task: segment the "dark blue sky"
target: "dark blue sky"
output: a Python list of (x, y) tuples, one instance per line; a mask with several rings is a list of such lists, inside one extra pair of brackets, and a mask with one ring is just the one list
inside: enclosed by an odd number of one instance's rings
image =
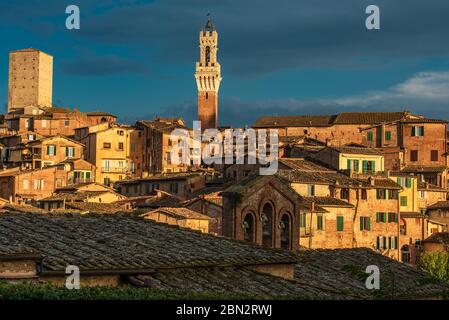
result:
[[(262, 115), (335, 113), (341, 111), (409, 110), (429, 116), (449, 119), (449, 1), (435, 0), (312, 0), (154, 0), (74, 0), (0, 1), (0, 103), (7, 102), (8, 51), (33, 46), (54, 56), (54, 103), (82, 110), (103, 110), (117, 114), (121, 121), (128, 122), (157, 115), (185, 117), (190, 122), (196, 115), (196, 87), (194, 79), (195, 63), (198, 58), (198, 34), (209, 10), (219, 33), (219, 60), (222, 67), (223, 79), (220, 90), (219, 107), (220, 123), (238, 126), (249, 124)], [(365, 8), (370, 4), (379, 5), (381, 12), (381, 31), (367, 31), (365, 27)], [(68, 31), (65, 27), (65, 7), (71, 4), (77, 4), (81, 11), (81, 29)]]

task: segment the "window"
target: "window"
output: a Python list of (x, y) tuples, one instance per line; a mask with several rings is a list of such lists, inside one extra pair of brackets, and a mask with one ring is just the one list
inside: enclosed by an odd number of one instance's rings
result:
[(386, 141), (390, 141), (391, 139), (391, 131), (386, 131), (385, 134), (385, 139)]
[(308, 185), (308, 195), (309, 197), (314, 196), (315, 196), (315, 186), (313, 185)]
[(41, 126), (42, 128), (46, 128), (47, 126), (47, 122), (44, 118), (41, 122)]
[(268, 203), (266, 203), (263, 207), (261, 216), (262, 224), (262, 242), (263, 246), (268, 247), (272, 247), (273, 245), (273, 210), (274, 212), (272, 205)]
[(418, 161), (418, 150), (411, 150), (410, 153), (410, 161), (414, 162)]
[(394, 213), (390, 212), (388, 214), (388, 222), (391, 223), (397, 223), (398, 221), (398, 213)]
[(411, 188), (411, 181), (412, 181), (410, 177), (407, 177), (405, 180), (405, 184), (406, 188)]
[(122, 130), (118, 130), (117, 133), (118, 135), (123, 136), (124, 135), (124, 131)]
[(24, 190), (28, 190), (29, 186), (29, 182), (26, 178), (24, 181), (23, 179), (23, 188)]
[(386, 199), (386, 190), (384, 189), (376, 189), (376, 198), (379, 199)]
[(349, 189), (345, 188), (343, 188), (342, 190), (341, 188), (340, 194), (340, 198), (342, 199), (349, 200)]
[(369, 173), (374, 173), (375, 171), (375, 161), (362, 160), (364, 161), (362, 163), (363, 167), (363, 171), (362, 171), (364, 174)]
[(51, 156), (55, 156), (56, 154), (56, 146), (54, 145), (47, 145), (47, 155)]
[(73, 158), (75, 155), (75, 148), (73, 147), (66, 147), (66, 157)]
[(69, 126), (70, 122), (69, 120), (64, 120), (64, 126), (67, 127)]
[(361, 189), (361, 199), (363, 200), (367, 200), (367, 190), (365, 189)]
[(360, 230), (363, 231), (370, 231), (371, 224), (370, 217), (360, 217)]
[(387, 214), (383, 212), (377, 212), (376, 215), (376, 222), (379, 223), (383, 223), (387, 222)]
[(438, 161), (438, 150), (431, 150), (431, 161)]
[(413, 126), (411, 129), (411, 136), (424, 136), (424, 126)]
[(281, 248), (286, 249), (290, 249), (290, 242), (291, 228), (290, 217), (288, 214), (284, 214), (281, 219), (280, 225), (279, 226), (281, 230), (280, 234), (281, 244)]
[(321, 230), (319, 231), (323, 230), (323, 217), (322, 215), (318, 215), (317, 218), (317, 230)]
[(43, 190), (44, 188), (44, 179), (38, 179), (34, 180), (34, 190)]
[(111, 143), (107, 142), (104, 142), (103, 144), (103, 148), (106, 149), (110, 149), (111, 147)]
[(419, 191), (419, 198), (422, 199), (426, 199), (426, 191)]
[(398, 190), (391, 189), (389, 190), (388, 191), (388, 198), (390, 199), (397, 200), (398, 198)]
[(300, 227), (306, 227), (306, 213), (301, 213), (300, 216)]
[(372, 131), (368, 131), (367, 134), (367, 140), (369, 141), (373, 141), (373, 132)]
[(103, 183), (104, 185), (109, 186), (110, 184), (110, 178), (104, 178)]
[(401, 196), (400, 199), (400, 206), (407, 206), (407, 196)]
[(248, 242), (254, 242), (254, 222), (253, 215), (249, 213), (245, 216), (242, 226), (244, 230), (244, 240)]
[(337, 216), (337, 231), (341, 232), (342, 231), (344, 230), (344, 217), (340, 216)]
[(170, 186), (170, 192), (173, 193), (177, 194), (178, 192), (178, 184), (176, 183), (171, 183)]
[(118, 144), (118, 148), (119, 150), (123, 150), (124, 149), (124, 145), (123, 142), (119, 142)]
[(347, 169), (354, 172), (358, 172), (359, 170), (359, 160), (352, 160), (348, 159), (347, 162)]

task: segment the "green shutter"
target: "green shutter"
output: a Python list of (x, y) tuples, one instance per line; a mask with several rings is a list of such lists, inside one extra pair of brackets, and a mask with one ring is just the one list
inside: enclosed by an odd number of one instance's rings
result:
[(373, 173), (377, 172), (376, 171), (375, 165), (375, 161), (371, 161), (371, 165), (372, 163), (371, 168)]
[(50, 155), (50, 147), (51, 146), (47, 145), (47, 155)]
[(398, 221), (399, 213), (395, 213), (395, 222), (398, 223)]
[(420, 136), (424, 136), (424, 126), (421, 126), (420, 128), (419, 126)]
[(68, 157), (69, 153), (69, 147), (66, 147), (66, 157)]
[(363, 173), (366, 173), (367, 171), (367, 162), (368, 161), (364, 160), (362, 162), (363, 169)]
[(411, 179), (412, 178), (408, 177), (406, 179), (406, 187), (409, 188), (411, 187)]
[(351, 160), (348, 159), (347, 162), (347, 168), (350, 173), (351, 170)]
[(379, 223), (380, 221), (380, 213), (378, 212), (376, 212), (376, 222)]
[(369, 232), (371, 229), (371, 218), (369, 217), (367, 218), (366, 219), (366, 224), (367, 228), (366, 228)]
[(382, 237), (383, 239), (383, 248), (386, 249), (387, 245), (386, 244), (387, 240), (386, 237)]
[(411, 136), (416, 136), (416, 129), (415, 131), (416, 127), (413, 126), (411, 129)]
[(86, 179), (90, 179), (91, 175), (91, 172), (86, 172)]
[(337, 231), (343, 231), (344, 229), (344, 222), (343, 217), (339, 216), (337, 218)]
[(392, 247), (392, 242), (391, 239), (392, 241), (391, 237), (388, 237), (388, 248), (391, 249)]
[(53, 154), (55, 157), (56, 155), (56, 148), (58, 147), (54, 146), (53, 151), (54, 149)]
[(360, 230), (363, 231), (364, 229), (364, 217), (360, 217)]
[(376, 248), (379, 249), (380, 249), (380, 238), (378, 235), (376, 238)]
[(354, 160), (354, 171), (358, 172), (359, 170), (359, 160)]
[(384, 212), (383, 215), (383, 222), (386, 222), (387, 220), (387, 213)]
[(388, 141), (392, 140), (391, 139), (391, 132), (390, 131), (386, 131), (385, 135), (385, 139)]
[(373, 139), (373, 132), (369, 131), (367, 134), (367, 139), (368, 141), (372, 141)]
[(397, 249), (398, 249), (398, 237), (394, 237), (394, 248)]
[(319, 230), (323, 230), (323, 217), (324, 216), (320, 215), (318, 216), (317, 217), (317, 229)]

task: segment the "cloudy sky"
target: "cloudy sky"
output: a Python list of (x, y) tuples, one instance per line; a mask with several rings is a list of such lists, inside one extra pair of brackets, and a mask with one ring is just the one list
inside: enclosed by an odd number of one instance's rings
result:
[[(0, 104), (7, 102), (7, 83), (8, 51), (33, 46), (54, 56), (54, 104), (88, 110), (103, 110), (117, 114), (124, 123), (157, 115), (185, 117), (190, 122), (196, 115), (196, 85), (194, 80), (195, 64), (199, 54), (198, 35), (209, 10), (219, 33), (219, 60), (222, 66), (223, 80), (220, 88), (219, 109), (220, 125), (249, 126), (261, 115), (322, 114), (344, 111), (407, 110), (432, 117), (449, 119), (449, 1), (435, 0), (288, 0), (76, 0), (32, 0), (12, 1), (0, 0)], [(381, 13), (381, 30), (369, 31), (365, 29), (365, 8), (372, 3), (378, 5)], [(81, 11), (81, 30), (65, 29), (65, 7), (71, 4), (77, 4)]]

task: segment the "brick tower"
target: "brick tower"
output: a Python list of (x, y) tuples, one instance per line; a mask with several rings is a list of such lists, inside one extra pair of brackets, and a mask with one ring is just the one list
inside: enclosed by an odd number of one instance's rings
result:
[(201, 125), (202, 129), (214, 128), (218, 128), (218, 93), (221, 80), (221, 70), (220, 65), (217, 61), (217, 54), (218, 34), (211, 20), (210, 15), (208, 15), (208, 19), (204, 27), (200, 32), (200, 61), (196, 63), (196, 71), (195, 75), (198, 91), (198, 120), (201, 121)]
[(30, 48), (10, 52), (9, 65), (8, 103), (8, 112), (17, 109), (23, 108), (29, 106), (52, 107), (52, 88), (53, 66), (53, 57), (37, 49)]

